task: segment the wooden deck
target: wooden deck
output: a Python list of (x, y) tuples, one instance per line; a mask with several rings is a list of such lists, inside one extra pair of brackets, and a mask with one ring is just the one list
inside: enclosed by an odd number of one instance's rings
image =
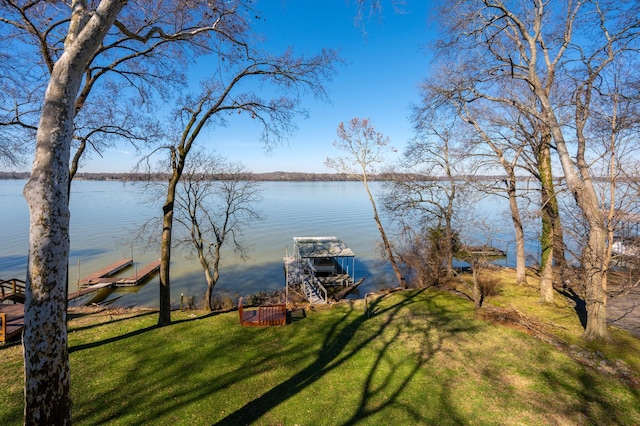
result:
[(239, 299), (238, 309), (241, 326), (261, 326), (284, 325), (286, 324), (287, 313), (286, 304), (269, 305), (265, 305), (249, 309), (244, 309), (243, 304), (243, 298)]
[(139, 285), (160, 269), (160, 261), (159, 259), (147, 265), (142, 269), (137, 271), (135, 275), (124, 278), (119, 279), (115, 282), (115, 286), (135, 286)]
[(160, 260), (157, 260), (147, 265), (133, 275), (128, 277), (115, 277), (114, 275), (124, 269), (133, 265), (132, 259), (123, 259), (104, 268), (81, 279), (77, 282), (79, 287), (94, 287), (99, 284), (106, 284), (116, 287), (131, 286), (135, 286), (139, 285), (150, 277), (154, 273), (160, 269)]
[(110, 277), (111, 277), (120, 271), (132, 265), (133, 263), (133, 259), (121, 259), (83, 278), (78, 281), (78, 286), (82, 286), (82, 287), (100, 283), (111, 282)]
[(25, 282), (21, 280), (13, 278), (8, 280), (0, 280), (0, 303), (7, 301), (11, 301), (15, 302), (24, 303), (25, 297)]
[(68, 294), (68, 301), (72, 301), (87, 294), (91, 293), (106, 287), (111, 287), (113, 283), (108, 282), (104, 283), (100, 283), (91, 285), (72, 293)]
[[(79, 287), (85, 287), (67, 295), (67, 300), (70, 301), (106, 287), (135, 286), (141, 284), (160, 268), (160, 259), (150, 263), (130, 277), (114, 277), (114, 275), (126, 268), (133, 265), (132, 259), (123, 259), (111, 264), (106, 267), (87, 276), (78, 282)], [(0, 342), (5, 342), (10, 339), (21, 334), (24, 327), (25, 282), (16, 279), (0, 280)], [(1, 303), (6, 301), (13, 301), (13, 304)]]
[(4, 343), (5, 342), (13, 337), (21, 334), (24, 327), (24, 304), (0, 304), (0, 342)]

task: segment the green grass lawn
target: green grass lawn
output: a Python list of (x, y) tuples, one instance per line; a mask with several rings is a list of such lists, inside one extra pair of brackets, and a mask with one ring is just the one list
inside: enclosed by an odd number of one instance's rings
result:
[[(309, 311), (286, 326), (265, 328), (241, 328), (236, 312), (206, 315), (198, 312), (174, 312), (172, 325), (156, 329), (157, 314), (141, 312), (131, 317), (102, 315), (77, 316), (69, 321), (69, 330), (74, 424), (240, 425), (244, 424), (323, 425), (365, 424), (375, 425), (446, 424), (506, 425), (591, 424), (640, 424), (640, 390), (622, 380), (577, 361), (566, 352), (514, 328), (477, 320), (470, 301), (444, 292), (426, 290), (389, 294), (370, 303), (370, 314), (365, 316), (362, 301), (340, 304), (321, 311)], [(22, 424), (22, 357), (19, 345), (0, 348), (0, 387), (0, 425)], [(610, 345), (605, 354), (617, 357), (638, 374), (638, 340), (619, 333), (615, 334), (624, 344)], [(546, 308), (567, 340), (577, 320), (564, 313), (564, 306)]]

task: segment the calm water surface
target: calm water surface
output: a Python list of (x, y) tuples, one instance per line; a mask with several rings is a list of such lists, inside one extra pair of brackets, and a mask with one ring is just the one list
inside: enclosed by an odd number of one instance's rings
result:
[[(230, 253), (225, 254), (217, 287), (244, 295), (261, 290), (276, 290), (284, 287), (283, 255), (291, 249), (293, 236), (336, 236), (344, 240), (356, 253), (356, 277), (368, 276), (361, 288), (362, 293), (388, 285), (389, 267), (379, 260), (376, 249), (379, 239), (371, 211), (371, 207), (360, 182), (266, 182), (261, 184), (263, 199), (258, 206), (264, 220), (244, 229), (243, 241), (249, 248), (249, 257), (245, 262)], [(70, 291), (75, 291), (77, 279), (120, 259), (133, 256), (136, 266), (141, 267), (160, 256), (157, 247), (145, 250), (144, 243), (134, 238), (144, 223), (160, 215), (162, 200), (151, 200), (135, 184), (110, 181), (79, 181), (73, 181), (71, 199), (71, 215)], [(0, 253), (0, 278), (25, 278), (27, 261), (29, 220), (28, 209), (21, 192), (27, 181), (5, 180), (0, 182), (0, 203), (3, 207)], [(174, 251), (172, 255), (171, 286), (173, 304), (179, 303), (180, 294), (201, 296), (205, 289), (205, 282), (199, 265), (195, 259), (188, 259), (186, 253)], [(144, 286), (119, 290), (108, 296), (116, 306), (157, 306), (158, 291), (157, 276)], [(123, 276), (131, 275), (132, 271), (124, 271)]]
[[(265, 220), (244, 228), (243, 242), (249, 247), (249, 257), (245, 262), (229, 252), (224, 256), (217, 288), (245, 295), (262, 290), (271, 291), (283, 288), (285, 283), (282, 260), (287, 250), (291, 250), (293, 236), (336, 236), (344, 240), (356, 254), (356, 278), (368, 276), (360, 290), (361, 294), (394, 285), (394, 279), (388, 264), (381, 261), (377, 250), (380, 240), (368, 199), (360, 182), (261, 182), (263, 199), (258, 206)], [(157, 246), (145, 250), (144, 243), (134, 238), (144, 223), (161, 215), (162, 199), (152, 200), (135, 184), (112, 181), (78, 181), (73, 181), (71, 199), (71, 246), (69, 275), (70, 291), (75, 291), (78, 279), (117, 260), (133, 256), (137, 268), (160, 257)], [(22, 195), (22, 190), (26, 182), (18, 180), (0, 180), (0, 203), (3, 213), (3, 219), (0, 224), (0, 278), (5, 279), (14, 277), (24, 279), (26, 272), (29, 222), (27, 205)], [(188, 296), (201, 296), (205, 289), (205, 281), (197, 260), (187, 258), (186, 253), (174, 251), (172, 255), (171, 278), (172, 303), (179, 304), (181, 292)], [(156, 307), (158, 303), (158, 280), (155, 276), (145, 285), (133, 288), (119, 289), (107, 296), (107, 300), (118, 306), (143, 306)], [(512, 230), (508, 226), (495, 235), (498, 248), (514, 250)], [(494, 201), (488, 204), (496, 217), (498, 210)], [(381, 188), (374, 181), (374, 192)], [(125, 271), (122, 275), (129, 276), (133, 272)]]

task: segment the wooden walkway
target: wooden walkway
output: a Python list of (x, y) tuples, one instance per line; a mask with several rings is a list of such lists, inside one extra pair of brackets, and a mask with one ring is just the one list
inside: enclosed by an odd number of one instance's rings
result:
[(102, 283), (111, 282), (110, 278), (117, 273), (133, 264), (133, 259), (121, 259), (93, 273), (86, 276), (78, 281), (78, 286), (89, 286), (89, 285)]
[[(85, 295), (107, 287), (135, 286), (141, 284), (160, 268), (160, 259), (147, 265), (130, 277), (114, 277), (114, 275), (126, 268), (133, 265), (133, 259), (122, 259), (108, 266), (85, 277), (78, 282), (79, 290), (68, 294), (67, 300), (71, 301)], [(24, 327), (25, 282), (17, 279), (0, 280), (0, 342), (5, 342), (11, 338), (21, 334)], [(2, 303), (10, 300), (13, 304)]]
[(150, 277), (154, 273), (160, 269), (160, 260), (157, 260), (147, 265), (133, 275), (128, 277), (115, 277), (114, 275), (126, 268), (133, 265), (133, 259), (122, 259), (104, 268), (81, 279), (77, 282), (79, 287), (93, 287), (99, 284), (106, 284), (116, 287), (131, 286), (135, 286), (139, 285)]

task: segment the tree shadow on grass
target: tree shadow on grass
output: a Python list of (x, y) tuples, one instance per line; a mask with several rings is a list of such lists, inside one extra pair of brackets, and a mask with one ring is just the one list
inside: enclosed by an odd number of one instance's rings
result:
[[(303, 417), (305, 407), (294, 407), (308, 394), (333, 396), (338, 406), (335, 413), (330, 411), (332, 401), (316, 402), (304, 423), (328, 423), (331, 415), (335, 415), (334, 424), (376, 423), (400, 413), (404, 424), (459, 424), (473, 421), (473, 414), (459, 406), (467, 395), (459, 395), (459, 388), (449, 388), (449, 376), (445, 374), (432, 382), (420, 371), (436, 367), (430, 366), (454, 347), (467, 350), (466, 339), (483, 327), (449, 303), (451, 299), (439, 293), (398, 293), (371, 301), (374, 314), (369, 318), (354, 307), (326, 315), (315, 315), (292, 326), (260, 328), (240, 327), (236, 315), (223, 317), (214, 322), (186, 319), (136, 339), (122, 340), (158, 328), (153, 327), (110, 340), (108, 361), (116, 365), (106, 374), (91, 375), (92, 370), (101, 366), (93, 352), (76, 353), (77, 375), (83, 375), (82, 388), (76, 388), (74, 422), (92, 424), (114, 421), (125, 424), (164, 423), (194, 423), (243, 424), (278, 423), (283, 408), (301, 411), (290, 415)], [(567, 419), (594, 402), (599, 406), (614, 409), (612, 405), (601, 405), (598, 395), (605, 395), (608, 388), (601, 385), (592, 392), (589, 388), (599, 383), (594, 372), (576, 384), (571, 375), (557, 378), (553, 366), (542, 370), (550, 375), (545, 388), (571, 389), (584, 393), (587, 400), (582, 407), (566, 407)], [(502, 374), (502, 365), (498, 363), (479, 373), (492, 389), (510, 389), (514, 384)], [(508, 411), (513, 398), (509, 394), (501, 396), (488, 395), (482, 398), (502, 403)], [(548, 410), (549, 396), (541, 395), (531, 404), (537, 411)], [(425, 408), (419, 397), (430, 393), (431, 407)], [(472, 358), (484, 362), (487, 352), (472, 353)], [(523, 386), (519, 393), (526, 402), (530, 389)], [(539, 354), (545, 359), (551, 351), (550, 347)], [(496, 341), (494, 347), (504, 351), (504, 345)], [(460, 334), (463, 338), (459, 345), (456, 340)], [(454, 379), (462, 380), (454, 371)]]
[[(84, 344), (69, 346), (69, 353), (71, 353), (104, 345), (133, 337), (138, 336), (147, 332), (160, 328), (156, 323), (154, 325), (139, 329), (126, 333), (101, 340)], [(74, 328), (73, 331), (77, 331), (90, 329), (102, 326), (108, 326), (115, 323), (149, 315), (152, 314), (157, 314), (157, 311), (149, 311), (144, 313), (97, 324), (93, 324), (85, 327)], [(214, 316), (218, 315), (226, 312), (210, 312), (210, 313), (192, 318), (188, 318), (179, 320), (175, 320), (169, 325), (167, 327), (187, 322), (197, 321)]]
[[(370, 304), (369, 315), (359, 315), (349, 322), (350, 315), (345, 315), (331, 326), (314, 361), (301, 371), (243, 406), (215, 424), (220, 425), (252, 424), (272, 409), (315, 383), (329, 373), (343, 365), (364, 350), (374, 351), (375, 355), (363, 387), (362, 397), (352, 416), (344, 424), (354, 424), (372, 416), (390, 406), (407, 411), (413, 411), (410, 415), (418, 424), (425, 421), (417, 411), (399, 402), (399, 397), (415, 375), (433, 356), (440, 348), (446, 332), (434, 339), (428, 336), (433, 328), (438, 328), (447, 322), (447, 317), (442, 310), (430, 313), (426, 319), (424, 315), (416, 315), (413, 321), (398, 321), (398, 314), (404, 309), (415, 303), (424, 302), (423, 298), (415, 299), (423, 292), (405, 293), (402, 300), (390, 306), (380, 305), (386, 296), (373, 300)], [(407, 357), (400, 359), (393, 356), (393, 351), (397, 349), (399, 335), (408, 333), (417, 333), (417, 358)], [(355, 347), (347, 348), (358, 330), (371, 320), (377, 321), (378, 326), (370, 331), (368, 326), (365, 337), (355, 342)], [(392, 369), (382, 368), (383, 364), (392, 364)], [(449, 331), (453, 333), (464, 330), (454, 328)], [(474, 326), (470, 325), (463, 331), (469, 331)]]
[(576, 293), (573, 289), (569, 288), (563, 288), (562, 290), (558, 290), (559, 293), (564, 296), (570, 300), (574, 303), (574, 309), (578, 317), (582, 327), (586, 329), (587, 317), (586, 304), (585, 300)]
[[(88, 325), (75, 327), (69, 330), (74, 332), (87, 330), (107, 325), (142, 317), (159, 313), (156, 311), (150, 310), (148, 311), (142, 312), (135, 315), (128, 316), (99, 323), (93, 323)], [(68, 321), (75, 319), (81, 318), (85, 316), (94, 315), (95, 313), (88, 312), (90, 313), (72, 313), (68, 314)], [(106, 313), (100, 313), (106, 316)]]

